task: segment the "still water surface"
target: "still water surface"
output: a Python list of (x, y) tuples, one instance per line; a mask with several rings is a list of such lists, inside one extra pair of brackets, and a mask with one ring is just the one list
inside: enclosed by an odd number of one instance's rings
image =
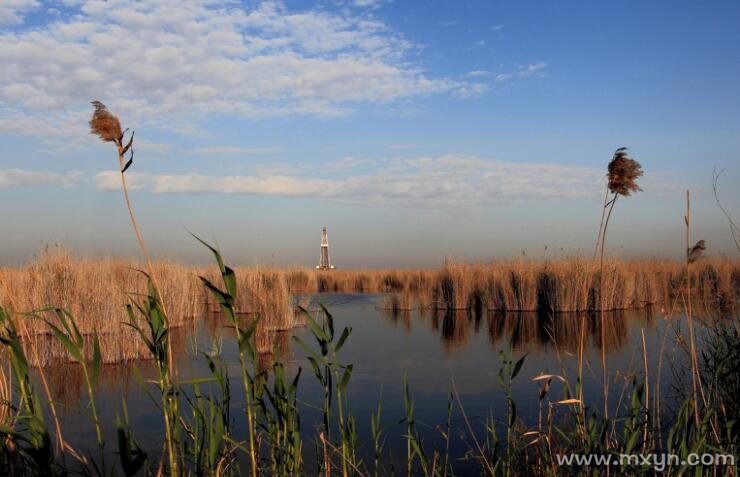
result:
[[(450, 392), (455, 389), (474, 428), (478, 431), (485, 416), (504, 417), (506, 404), (497, 377), (500, 368), (499, 351), (513, 350), (515, 360), (527, 353), (524, 365), (512, 388), (519, 415), (527, 425), (536, 425), (540, 405), (538, 384), (531, 379), (544, 373), (576, 377), (579, 326), (586, 321), (588, 367), (585, 378), (585, 398), (592, 406), (601, 406), (602, 380), (599, 331), (593, 318), (570, 314), (539, 316), (535, 313), (486, 313), (477, 317), (465, 313), (451, 314), (415, 311), (394, 313), (380, 308), (384, 295), (360, 294), (319, 294), (310, 296), (313, 309), (319, 300), (333, 313), (337, 330), (349, 325), (354, 331), (339, 356), (341, 362), (355, 365), (349, 389), (350, 406), (356, 418), (361, 443), (370, 450), (370, 415), (382, 398), (382, 422), (389, 426), (386, 448), (392, 455), (404, 455), (403, 426), (397, 422), (404, 417), (403, 380), (407, 375), (421, 434), (432, 447), (440, 434), (434, 426), (444, 426)], [(674, 379), (670, 361), (683, 357), (675, 339), (685, 326), (679, 318), (668, 319), (649, 310), (609, 314), (606, 343), (612, 401), (618, 400), (627, 381), (643, 372), (643, 332), (652, 384), (659, 372), (667, 396)], [(115, 416), (121, 413), (121, 398), (126, 399), (131, 426), (140, 445), (151, 455), (158, 455), (163, 442), (161, 415), (139, 381), (155, 377), (150, 361), (103, 367), (97, 400), (110, 451), (115, 453)], [(177, 365), (181, 379), (211, 376), (202, 353), (211, 353), (216, 342), (229, 366), (232, 394), (232, 413), (238, 438), (246, 438), (240, 432), (244, 404), (236, 346), (231, 332), (219, 317), (211, 316), (196, 321), (175, 335)], [(284, 362), (289, 379), (302, 367), (299, 391), (307, 468), (311, 469), (315, 430), (321, 418), (315, 407), (321, 404), (322, 392), (302, 349), (291, 340), (291, 334), (314, 346), (312, 335), (306, 326), (275, 335), (275, 353), (259, 357), (265, 365), (275, 360)], [(78, 367), (60, 364), (49, 372), (54, 395), (60, 400), (62, 424), (66, 439), (80, 449), (95, 443), (93, 426), (79, 409), (84, 390)], [(473, 445), (461, 415), (455, 403), (453, 452), (460, 457)], [(564, 398), (562, 385), (554, 381), (548, 398), (554, 401)]]

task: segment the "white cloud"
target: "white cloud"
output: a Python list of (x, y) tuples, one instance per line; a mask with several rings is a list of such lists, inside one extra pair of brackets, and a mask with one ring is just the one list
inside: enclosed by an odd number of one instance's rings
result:
[(377, 8), (381, 6), (386, 3), (389, 3), (394, 0), (353, 0), (352, 3), (354, 6), (362, 8), (364, 7)]
[(502, 82), (510, 80), (514, 78), (526, 78), (537, 75), (538, 76), (543, 76), (544, 74), (543, 70), (547, 67), (545, 62), (539, 62), (523, 66), (519, 66), (516, 70), (512, 72), (500, 73), (495, 76), (495, 80), (498, 82)]
[(23, 21), (25, 13), (36, 8), (41, 4), (36, 0), (3, 0), (0, 4), (0, 25), (10, 25), (21, 24)]
[(78, 184), (82, 180), (83, 176), (82, 172), (74, 171), (64, 174), (48, 171), (30, 171), (18, 169), (8, 169), (4, 170), (0, 170), (0, 188), (37, 186), (48, 185), (67, 187), (72, 187)]
[(283, 149), (279, 147), (258, 147), (250, 148), (226, 146), (214, 146), (210, 147), (203, 147), (194, 149), (190, 152), (194, 154), (205, 155), (259, 155), (276, 154), (281, 153)]
[(466, 99), (475, 98), (488, 91), (489, 87), (487, 84), (479, 83), (472, 83), (472, 84), (461, 87), (454, 91), (454, 95), (460, 98)]
[(341, 158), (330, 162), (322, 166), (322, 171), (333, 172), (339, 172), (353, 169), (363, 165), (372, 163), (373, 161), (368, 160), (359, 158), (352, 156), (345, 156)]
[[(180, 174), (176, 175), (131, 173), (127, 176), (132, 188), (148, 190), (160, 194), (183, 193), (206, 193), (271, 195), (293, 197), (309, 197), (361, 203), (387, 203), (443, 206), (448, 205), (475, 204), (501, 200), (598, 197), (603, 185), (604, 171), (595, 168), (538, 163), (513, 163), (452, 154), (444, 156), (389, 160), (371, 173), (340, 178), (302, 177), (285, 175), (263, 176), (229, 176), (217, 177), (198, 174)], [(120, 184), (117, 171), (103, 171), (94, 178), (99, 190), (117, 190)], [(348, 158), (349, 163), (355, 163), (354, 158)]]
[(518, 71), (517, 75), (521, 77), (528, 77), (533, 75), (537, 73), (546, 67), (546, 64), (543, 62), (538, 62), (540, 63), (531, 64), (524, 67), (520, 67), (519, 71)]
[[(86, 128), (81, 118), (90, 115), (89, 100), (101, 99), (131, 127), (157, 127), (188, 133), (201, 118), (214, 114), (251, 118), (292, 115), (336, 116), (346, 114), (363, 105), (379, 105), (423, 95), (454, 91), (459, 97), (477, 86), (464, 80), (432, 77), (408, 61), (408, 53), (419, 48), (371, 15), (356, 16), (345, 8), (333, 13), (319, 8), (291, 12), (280, 1), (266, 1), (249, 8), (229, 1), (133, 0), (84, 0), (75, 8), (78, 14), (55, 17), (44, 25), (0, 33), (0, 108), (3, 112), (0, 131), (45, 137), (62, 133), (42, 131), (75, 123), (75, 134)], [(47, 126), (50, 116), (58, 119), (53, 128)], [(19, 5), (28, 1), (14, 0)]]
[(496, 32), (503, 30), (504, 26), (503, 24), (492, 25), (491, 29)]

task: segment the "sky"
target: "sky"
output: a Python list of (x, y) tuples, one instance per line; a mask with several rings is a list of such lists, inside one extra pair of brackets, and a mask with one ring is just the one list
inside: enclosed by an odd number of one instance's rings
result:
[(332, 260), (338, 268), (438, 266), (446, 257), (472, 261), (522, 256), (544, 258), (592, 253), (603, 201), (606, 167), (616, 148), (625, 146), (644, 168), (643, 191), (618, 202), (609, 226), (608, 252), (625, 257), (680, 257), (685, 251), (683, 221), (686, 188), (692, 192), (693, 237), (706, 239), (710, 256), (736, 256), (726, 221), (712, 196), (712, 169), (724, 170), (719, 182), (720, 198), (728, 210), (740, 215), (740, 3), (735, 1), (597, 2), (327, 0), (322, 2), (179, 0), (0, 0), (0, 263), (22, 263), (49, 246), (60, 245), (82, 255), (136, 256), (136, 244), (121, 194), (115, 147), (89, 134), (90, 100), (101, 100), (135, 134), (133, 166), (126, 172), (143, 235), (156, 256), (193, 263), (211, 259), (187, 232), (218, 242), (226, 257), (236, 264), (313, 265), (318, 262), (321, 227), (328, 226)]

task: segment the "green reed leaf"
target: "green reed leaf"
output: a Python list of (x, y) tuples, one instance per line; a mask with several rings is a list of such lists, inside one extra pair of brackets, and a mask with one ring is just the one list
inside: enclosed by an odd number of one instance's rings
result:
[(93, 346), (92, 369), (92, 382), (94, 386), (97, 385), (98, 380), (100, 372), (101, 360), (101, 354), (100, 343), (98, 333), (94, 329), (92, 338), (93, 340)]
[(511, 377), (512, 380), (517, 376), (521, 369), (524, 363), (527, 354), (523, 356), (515, 363), (513, 371)]
[(47, 325), (55, 336), (64, 346), (70, 354), (77, 362), (82, 363), (83, 361), (83, 357), (80, 350), (75, 343), (73, 343), (69, 337), (61, 330), (56, 326), (50, 322), (46, 321)]
[(341, 349), (344, 344), (346, 340), (350, 335), (352, 331), (352, 327), (345, 327), (335, 347), (335, 351), (337, 351), (337, 352)]
[(353, 365), (351, 364), (345, 368), (340, 385), (340, 389), (343, 393), (345, 391), (348, 385), (351, 378), (353, 369)]

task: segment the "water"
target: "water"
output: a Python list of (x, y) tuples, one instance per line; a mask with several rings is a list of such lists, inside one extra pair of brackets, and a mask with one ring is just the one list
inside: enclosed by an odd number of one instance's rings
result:
[[(389, 427), (386, 449), (396, 457), (406, 454), (402, 426), (397, 422), (404, 417), (403, 380), (407, 375), (421, 434), (429, 445), (440, 444), (438, 426), (444, 427), (451, 391), (455, 391), (461, 403), (454, 402), (453, 425), (453, 454), (461, 456), (474, 445), (459, 407), (460, 403), (476, 434), (487, 415), (502, 419), (507, 405), (497, 377), (501, 365), (498, 352), (512, 350), (515, 360), (526, 354), (524, 366), (513, 384), (513, 394), (520, 418), (528, 425), (535, 426), (540, 412), (539, 385), (531, 379), (542, 374), (566, 375), (575, 383), (580, 324), (587, 324), (586, 343), (585, 399), (588, 403), (601, 409), (603, 392), (599, 332), (593, 317), (565, 314), (550, 317), (529, 313), (486, 313), (477, 317), (462, 312), (450, 315), (439, 312), (393, 312), (381, 309), (383, 295), (361, 294), (313, 294), (312, 303), (323, 302), (333, 313), (338, 334), (345, 325), (353, 328), (352, 335), (338, 356), (341, 362), (355, 365), (349, 389), (350, 404), (365, 451), (371, 450), (369, 420), (382, 395), (382, 422)], [(652, 386), (658, 377), (658, 370), (669, 403), (671, 384), (677, 384), (669, 361), (683, 358), (683, 351), (676, 346), (676, 336), (683, 333), (684, 323), (678, 317), (670, 320), (650, 310), (607, 314), (606, 352), (610, 376), (610, 400), (613, 407), (635, 375), (643, 379), (643, 332)], [(98, 409), (106, 432), (109, 451), (115, 452), (115, 416), (121, 413), (122, 396), (127, 403), (131, 426), (140, 445), (151, 455), (159, 454), (162, 444), (162, 417), (141, 383), (155, 378), (151, 361), (103, 366), (97, 397)], [(220, 318), (210, 316), (174, 333), (177, 366), (181, 379), (211, 376), (202, 353), (213, 353), (215, 342), (229, 366), (232, 394), (232, 417), (237, 439), (243, 439), (244, 405), (238, 359), (233, 333)], [(322, 392), (302, 349), (293, 342), (292, 335), (315, 347), (309, 328), (303, 327), (273, 335), (274, 352), (261, 354), (260, 361), (266, 366), (276, 359), (284, 363), (289, 379), (302, 367), (299, 394), (307, 469), (312, 471), (313, 443), (321, 416), (314, 406), (321, 406)], [(84, 402), (84, 387), (78, 366), (61, 364), (47, 370), (52, 392), (59, 403), (63, 435), (75, 448), (90, 448), (96, 442), (93, 425), (82, 413), (79, 402)], [(564, 398), (564, 385), (554, 378), (547, 398), (553, 402)]]

